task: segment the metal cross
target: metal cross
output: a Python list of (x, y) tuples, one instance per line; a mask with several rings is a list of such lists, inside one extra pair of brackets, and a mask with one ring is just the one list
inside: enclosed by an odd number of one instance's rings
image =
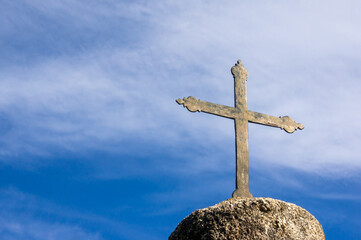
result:
[(202, 101), (191, 96), (190, 97), (176, 100), (177, 103), (182, 105), (192, 112), (204, 112), (232, 119), (234, 119), (235, 125), (236, 151), (236, 190), (233, 192), (232, 197), (253, 197), (249, 190), (249, 160), (248, 137), (248, 122), (280, 128), (291, 134), (298, 129), (302, 130), (304, 127), (303, 125), (294, 121), (289, 116), (277, 117), (272, 116), (247, 110), (246, 83), (248, 73), (240, 60), (238, 60), (236, 65), (232, 67), (231, 71), (234, 78), (235, 107), (231, 107), (223, 105)]

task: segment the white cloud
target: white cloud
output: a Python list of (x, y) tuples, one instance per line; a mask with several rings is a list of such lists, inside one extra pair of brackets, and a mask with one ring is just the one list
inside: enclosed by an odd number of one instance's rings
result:
[[(67, 207), (57, 205), (47, 200), (37, 196), (25, 193), (13, 188), (0, 189), (0, 203), (2, 207), (0, 211), (0, 239), (27, 239), (31, 240), (54, 239), (80, 239), (99, 240), (104, 239), (104, 235), (111, 233), (113, 235), (125, 239), (157, 239), (157, 237), (146, 232), (143, 228), (99, 215), (89, 211), (83, 212)], [(120, 204), (119, 208), (123, 207)]]
[(0, 221), (1, 225), (0, 230), (0, 235), (4, 239), (30, 239), (42, 240), (55, 239), (53, 240), (62, 239), (87, 239), (92, 240), (103, 239), (96, 235), (92, 235), (85, 232), (81, 229), (77, 227), (69, 226), (62, 224), (49, 224), (45, 222), (38, 221), (34, 221), (34, 219), (17, 219), (12, 216), (7, 216), (5, 217), (0, 217)]
[[(43, 14), (55, 11), (62, 12), (78, 25), (96, 30), (104, 28), (104, 22), (113, 24), (123, 18), (129, 21), (138, 22), (144, 35), (137, 35), (137, 42), (131, 45), (106, 44), (101, 48), (44, 60), (25, 67), (10, 67), (2, 73), (0, 85), (0, 110), (13, 123), (13, 128), (2, 141), (4, 146), (1, 152), (5, 157), (22, 151), (36, 154), (52, 154), (42, 147), (44, 143), (73, 151), (90, 148), (107, 148), (108, 143), (134, 137), (180, 149), (185, 137), (192, 143), (211, 148), (218, 146), (228, 155), (233, 151), (233, 125), (231, 121), (190, 113), (175, 104), (175, 98), (191, 95), (201, 99), (228, 105), (233, 104), (233, 81), (229, 70), (238, 58), (242, 59), (249, 72), (248, 89), (249, 109), (275, 115), (289, 115), (306, 126), (305, 130), (289, 135), (283, 132), (259, 126), (250, 126), (250, 139), (251, 157), (265, 161), (308, 171), (343, 175), (361, 167), (359, 144), (361, 133), (357, 125), (361, 117), (358, 109), (361, 71), (358, 65), (361, 49), (359, 44), (361, 37), (357, 23), (361, 20), (357, 11), (359, 3), (351, 0), (348, 4), (332, 1), (311, 1), (259, 3), (251, 2), (225, 1), (218, 3), (203, 1), (162, 2), (153, 4), (141, 2), (126, 5), (113, 2), (95, 7), (82, 3), (71, 1), (49, 5), (38, 2), (30, 3)], [(50, 14), (54, 21), (64, 21), (64, 14)], [(222, 159), (216, 159), (208, 167), (220, 166)], [(193, 171), (203, 171), (204, 165), (198, 165)], [(120, 33), (114, 38), (120, 41), (124, 36)]]
[(33, 213), (40, 210), (48, 216), (53, 209), (46, 209), (50, 205), (38, 198), (44, 205), (37, 203), (36, 202), (33, 196), (26, 195), (13, 189), (8, 189), (6, 190), (2, 189), (0, 195), (0, 200), (2, 207), (0, 217), (0, 238), (5, 239), (27, 239), (31, 240), (52, 239), (81, 239), (98, 240), (103, 239), (99, 233), (91, 233), (76, 224), (65, 223), (60, 221), (48, 221), (34, 216)]

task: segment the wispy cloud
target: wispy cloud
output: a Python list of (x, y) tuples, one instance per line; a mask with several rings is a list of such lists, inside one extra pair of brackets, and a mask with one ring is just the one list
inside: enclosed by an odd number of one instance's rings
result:
[[(6, 6), (15, 13), (23, 13), (19, 19), (7, 15), (1, 37), (9, 41), (23, 29), (41, 29), (34, 34), (27, 32), (31, 45), (36, 39), (48, 45), (49, 41), (35, 34), (42, 33), (54, 36), (57, 47), (67, 49), (63, 54), (48, 56), (38, 51), (28, 53), (37, 60), (25, 65), (2, 65), (0, 88), (0, 107), (2, 123), (10, 126), (1, 139), (1, 161), (10, 163), (16, 155), (53, 155), (52, 149), (76, 152), (85, 152), (92, 148), (110, 151), (125, 151), (122, 141), (140, 139), (143, 144), (153, 144), (179, 152), (186, 150), (186, 142), (211, 149), (217, 146), (226, 156), (233, 156), (233, 125), (230, 120), (190, 113), (175, 104), (175, 98), (191, 95), (201, 99), (228, 105), (233, 103), (233, 82), (229, 69), (240, 57), (249, 71), (248, 89), (249, 109), (275, 115), (288, 115), (305, 124), (306, 130), (289, 135), (277, 130), (259, 126), (250, 126), (250, 140), (251, 158), (312, 172), (342, 175), (359, 170), (361, 166), (359, 145), (361, 133), (357, 125), (361, 118), (358, 110), (361, 71), (358, 65), (361, 51), (359, 43), (361, 36), (357, 24), (360, 17), (356, 10), (359, 3), (353, 0), (346, 4), (331, 1), (314, 3), (310, 1), (264, 3), (225, 1), (221, 4), (202, 1), (192, 2), (184, 1), (176, 3), (168, 1), (152, 4), (139, 1), (135, 3), (118, 3), (110, 1), (105, 4), (70, 1), (50, 3), (24, 1), (24, 6), (8, 1)], [(192, 165), (193, 171), (205, 171), (222, 165), (223, 158), (211, 159), (208, 165)], [(37, 19), (47, 19), (51, 22), (61, 24), (61, 38), (47, 25), (41, 25)], [(113, 29), (107, 29), (107, 24), (122, 26), (124, 31), (113, 33)], [(94, 37), (94, 44), (83, 44), (86, 37)], [(168, 162), (164, 169), (174, 169), (174, 165)], [(134, 21), (140, 29), (132, 29)], [(70, 42), (67, 46), (61, 44), (62, 40)], [(77, 32), (77, 38), (67, 34)], [(203, 157), (191, 156), (196, 159)]]
[(98, 240), (103, 239), (99, 233), (87, 231), (77, 224), (69, 224), (58, 220), (49, 221), (42, 219), (38, 216), (34, 216), (34, 212), (42, 211), (49, 216), (49, 211), (54, 209), (46, 209), (46, 205), (41, 207), (34, 202), (34, 197), (24, 194), (13, 189), (9, 189), (7, 190), (2, 190), (0, 194), (0, 200), (2, 207), (0, 221), (1, 225), (0, 230), (0, 237), (3, 239), (76, 239), (83, 239)]
[(108, 218), (89, 212), (83, 212), (55, 204), (37, 196), (25, 193), (13, 188), (9, 188), (0, 190), (0, 201), (2, 208), (0, 212), (0, 238), (5, 239), (82, 239), (97, 240), (106, 239), (106, 236), (110, 234), (124, 239), (157, 239), (157, 237), (145, 232), (137, 226), (135, 226)]
[(88, 234), (78, 227), (70, 226), (66, 224), (49, 224), (45, 222), (39, 221), (34, 221), (34, 219), (29, 219), (25, 218), (19, 219), (13, 216), (5, 216), (0, 219), (1, 226), (0, 229), (0, 234), (3, 239), (35, 239), (39, 240), (44, 239), (88, 239), (90, 240), (103, 239), (97, 236), (99, 235)]

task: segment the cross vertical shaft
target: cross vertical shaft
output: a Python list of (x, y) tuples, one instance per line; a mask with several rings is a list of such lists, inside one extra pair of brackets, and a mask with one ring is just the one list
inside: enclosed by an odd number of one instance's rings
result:
[(233, 192), (232, 197), (252, 197), (252, 195), (249, 191), (249, 162), (248, 133), (248, 122), (245, 116), (247, 112), (247, 101), (246, 82), (248, 75), (247, 71), (242, 64), (234, 65), (231, 70), (234, 78), (234, 86), (235, 108), (241, 113), (234, 119), (235, 123), (236, 163), (236, 190)]
[(235, 119), (235, 126), (236, 148), (236, 190), (233, 192), (232, 197), (252, 197), (252, 195), (249, 191), (249, 163), (248, 158), (249, 160), (248, 137), (248, 124), (247, 120)]

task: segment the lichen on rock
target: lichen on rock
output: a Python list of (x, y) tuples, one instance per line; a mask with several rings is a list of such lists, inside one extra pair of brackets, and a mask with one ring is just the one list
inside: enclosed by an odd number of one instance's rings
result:
[(250, 239), (265, 240), (324, 240), (325, 236), (321, 226), (317, 219), (304, 209), (294, 204), (281, 201), (269, 198), (233, 198), (222, 202), (214, 206), (195, 211), (180, 222), (174, 232), (170, 235), (169, 240), (244, 240)]

